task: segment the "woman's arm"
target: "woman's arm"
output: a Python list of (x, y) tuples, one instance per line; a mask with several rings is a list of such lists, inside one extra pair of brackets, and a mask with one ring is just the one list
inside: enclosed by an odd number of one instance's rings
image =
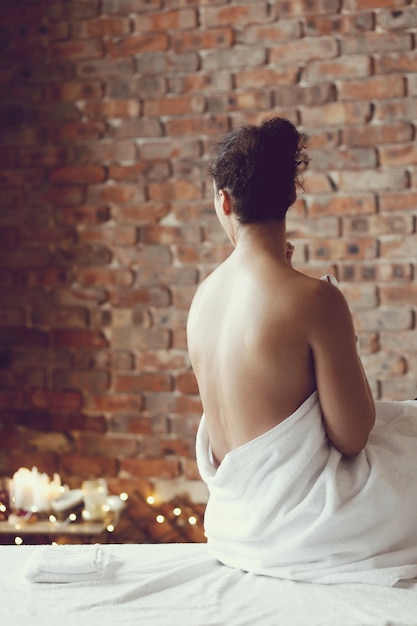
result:
[(324, 425), (328, 436), (332, 443), (345, 455), (354, 455), (364, 448), (375, 421), (375, 406), (371, 391), (361, 362), (357, 353), (356, 340), (351, 314), (343, 294), (336, 287), (322, 281), (317, 287), (312, 303), (310, 319), (310, 341), (314, 362), (316, 382), (323, 414)]

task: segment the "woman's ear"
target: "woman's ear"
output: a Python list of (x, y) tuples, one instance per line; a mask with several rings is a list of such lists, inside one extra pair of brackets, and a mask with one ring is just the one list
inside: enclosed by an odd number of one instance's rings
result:
[(232, 200), (230, 195), (228, 191), (224, 189), (220, 189), (222, 190), (219, 190), (219, 194), (220, 198), (222, 211), (223, 211), (224, 215), (229, 216), (232, 212)]

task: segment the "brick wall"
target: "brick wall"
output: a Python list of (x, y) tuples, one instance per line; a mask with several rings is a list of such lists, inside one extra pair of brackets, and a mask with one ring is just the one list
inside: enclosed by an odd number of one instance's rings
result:
[(9, 474), (22, 464), (58, 473), (74, 487), (86, 476), (106, 476), (114, 488), (145, 495), (157, 480), (189, 485), (198, 484), (193, 447), (201, 407), (186, 351), (185, 328), (188, 307), (198, 282), (231, 251), (213, 216), (206, 169), (208, 149), (214, 137), (235, 126), (279, 114), (306, 128), (311, 137), (311, 165), (305, 181), (305, 192), (293, 209), (288, 223), (297, 265), (311, 275), (336, 274), (353, 309), (365, 366), (376, 397), (401, 398), (416, 397), (417, 297), (416, 270), (417, 156), (415, 137), (417, 114), (417, 5), (410, 0), (294, 0), (290, 1), (162, 0), (1, 0), (0, 131), (2, 149), (0, 153), (0, 473)]

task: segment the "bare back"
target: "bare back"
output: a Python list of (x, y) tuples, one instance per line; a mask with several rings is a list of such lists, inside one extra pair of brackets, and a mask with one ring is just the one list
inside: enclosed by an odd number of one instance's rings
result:
[(198, 382), (214, 455), (220, 463), (226, 453), (265, 432), (292, 414), (316, 387), (313, 360), (308, 338), (308, 309), (305, 298), (316, 282), (299, 273), (267, 254), (255, 259), (233, 255), (211, 275), (200, 288), (190, 312), (188, 328), (189, 351)]
[(314, 390), (318, 391), (325, 429), (330, 441), (345, 455), (354, 455), (365, 446), (375, 419), (375, 406), (357, 350), (352, 319), (345, 299), (336, 287), (301, 274), (287, 265), (282, 255), (271, 252), (274, 246), (257, 248), (257, 253), (236, 250), (199, 288), (192, 304), (187, 327), (189, 354), (198, 383), (214, 457), (220, 463), (228, 452), (262, 434), (290, 416)]

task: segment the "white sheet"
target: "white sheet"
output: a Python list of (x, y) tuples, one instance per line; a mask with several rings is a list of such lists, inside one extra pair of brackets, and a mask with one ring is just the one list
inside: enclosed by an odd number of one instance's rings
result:
[(84, 626), (205, 626), (384, 626), (415, 626), (417, 622), (417, 585), (406, 588), (388, 588), (363, 584), (322, 585), (297, 582), (255, 575), (221, 565), (209, 556), (206, 544), (172, 544), (168, 545), (107, 545), (102, 547), (111, 563), (107, 568), (104, 579), (98, 582), (57, 584), (31, 583), (24, 579), (25, 564), (32, 553), (41, 546), (0, 546), (0, 622), (9, 626)]
[(328, 441), (323, 426), (318, 396), (316, 391), (288, 418), (264, 434), (227, 454), (220, 467), (216, 468), (210, 460), (210, 444), (203, 414), (197, 437), (197, 459), (201, 475), (209, 488), (210, 496), (206, 511), (205, 526), (210, 552), (223, 563), (255, 573), (308, 582), (336, 583), (345, 582), (362, 582), (392, 586), (397, 580), (417, 578), (417, 481), (414, 476), (417, 453), (417, 402), (376, 402), (377, 421), (366, 448), (355, 457), (346, 458)]

